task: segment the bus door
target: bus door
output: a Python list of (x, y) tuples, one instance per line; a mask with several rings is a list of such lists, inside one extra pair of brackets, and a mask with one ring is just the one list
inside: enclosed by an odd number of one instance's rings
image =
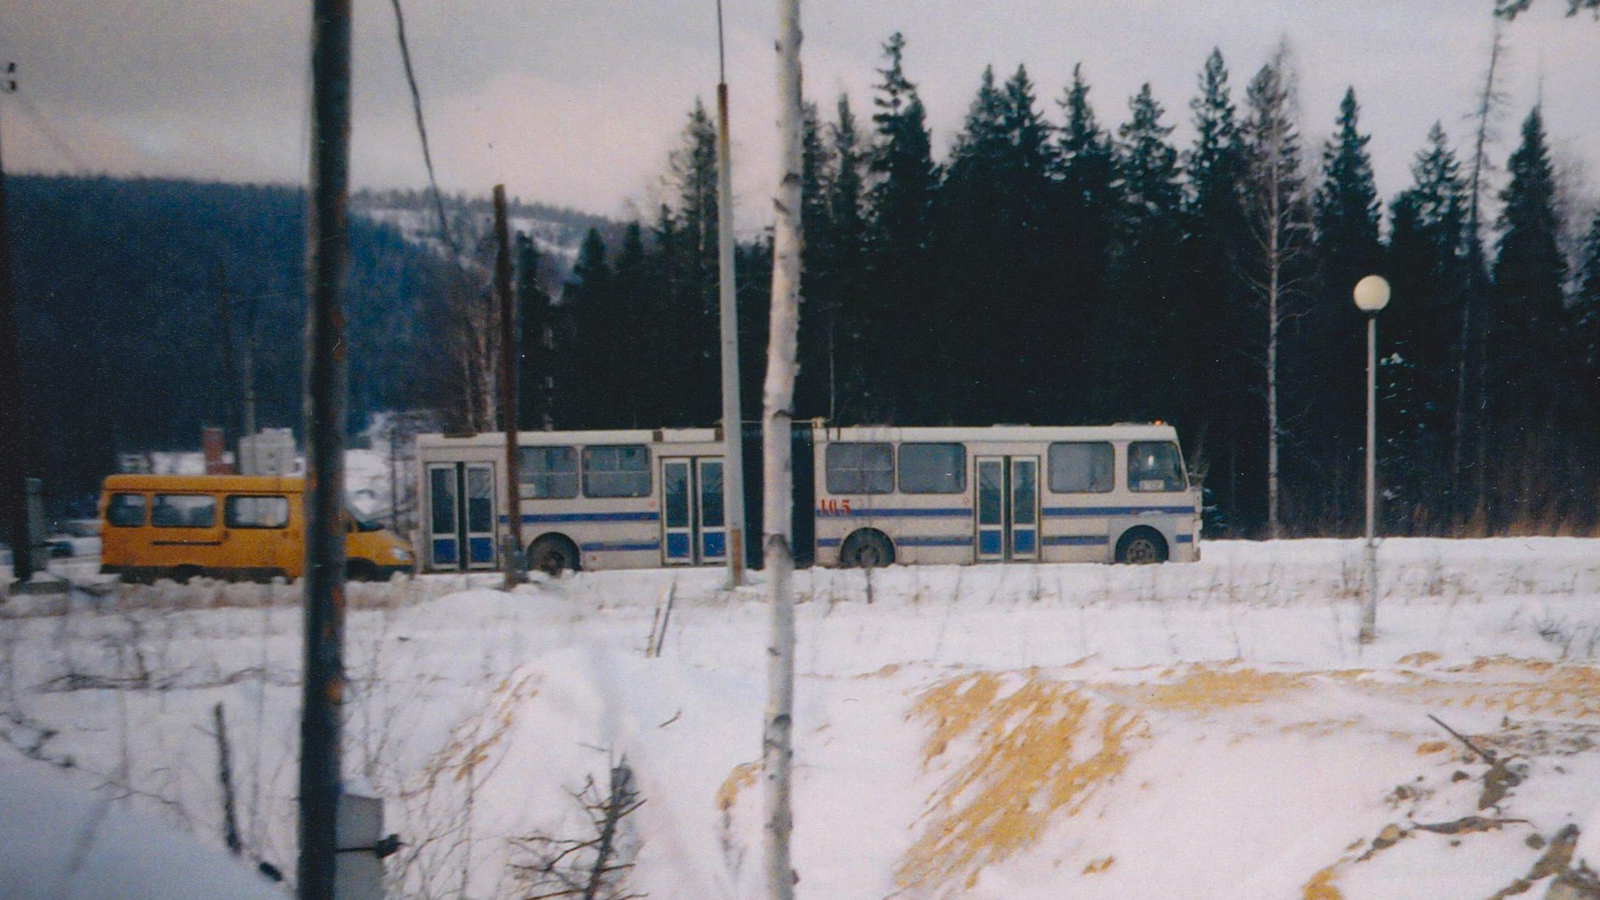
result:
[(723, 457), (663, 457), (661, 461), (662, 505), (662, 542), (665, 563), (669, 565), (691, 565), (723, 563), (727, 557), (727, 539), (725, 522), (723, 477), (724, 461)]
[(1034, 456), (981, 456), (976, 458), (976, 488), (975, 519), (977, 557), (980, 561), (1035, 560), (1039, 558), (1039, 535), (1038, 484), (1039, 458)]
[(496, 555), (494, 521), (496, 511), (494, 472), (492, 464), (457, 463), (436, 463), (428, 465), (430, 514), (428, 551), (430, 569), (496, 569)]

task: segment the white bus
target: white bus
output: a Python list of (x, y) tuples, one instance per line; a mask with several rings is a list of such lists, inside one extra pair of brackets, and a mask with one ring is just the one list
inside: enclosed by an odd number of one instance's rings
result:
[[(1084, 427), (829, 427), (820, 422), (795, 425), (795, 561), (834, 566), (1020, 561), (1140, 563), (1197, 559), (1200, 524), (1199, 490), (1190, 486), (1174, 429), (1161, 424)], [(522, 432), (519, 436), (519, 497), (528, 565), (548, 571), (726, 564), (730, 545), (723, 504), (724, 447), (719, 429)], [(419, 568), (429, 572), (498, 569), (507, 522), (504, 435), (491, 433), (465, 437), (418, 435), (421, 523), (415, 541)], [(761, 519), (758, 477), (747, 477), (746, 562), (755, 565)], [(746, 472), (759, 472), (757, 432), (747, 428), (744, 443)]]
[(1201, 510), (1200, 491), (1189, 484), (1174, 428), (1160, 423), (1103, 426), (883, 427), (814, 427), (816, 564), (831, 566), (1022, 561), (1142, 563), (1197, 560)]
[[(713, 428), (519, 433), (518, 488), (528, 566), (548, 571), (726, 564), (729, 544), (723, 506), (724, 443)], [(424, 434), (417, 437), (421, 505), (416, 554), (424, 571), (498, 569), (507, 520), (504, 434), (487, 433), (464, 437)]]

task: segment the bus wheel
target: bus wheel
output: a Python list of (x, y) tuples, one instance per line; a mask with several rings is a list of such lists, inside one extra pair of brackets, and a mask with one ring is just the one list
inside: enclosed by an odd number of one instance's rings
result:
[(894, 547), (887, 536), (877, 530), (863, 530), (854, 533), (847, 537), (841, 546), (839, 564), (843, 568), (875, 568), (894, 564)]
[(170, 576), (171, 580), (178, 584), (185, 585), (189, 583), (192, 579), (201, 575), (202, 571), (199, 567), (190, 565), (182, 565), (171, 570)]
[(347, 560), (346, 567), (346, 580), (351, 581), (358, 581), (362, 582), (375, 580), (377, 573), (376, 567), (370, 561), (362, 559)]
[(552, 577), (558, 577), (563, 570), (577, 571), (578, 566), (578, 550), (567, 538), (555, 535), (546, 535), (535, 540), (528, 548), (526, 561), (529, 569), (542, 571)]
[(1139, 527), (1128, 530), (1118, 542), (1116, 550), (1116, 561), (1120, 563), (1133, 564), (1163, 563), (1168, 557), (1168, 550), (1165, 539), (1156, 530), (1146, 527)]

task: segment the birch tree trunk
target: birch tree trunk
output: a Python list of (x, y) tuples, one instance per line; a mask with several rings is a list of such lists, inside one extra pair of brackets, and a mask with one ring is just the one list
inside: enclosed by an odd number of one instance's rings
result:
[(763, 764), (767, 821), (765, 829), (767, 896), (770, 900), (792, 900), (795, 880), (790, 856), (791, 810), (790, 787), (795, 638), (792, 588), (791, 513), (792, 509), (791, 410), (796, 372), (796, 353), (801, 264), (802, 141), (799, 0), (778, 0), (779, 33), (777, 43), (781, 178), (775, 198), (775, 221), (768, 362), (764, 388), (763, 431), (764, 467), (764, 560), (772, 612), (768, 674), (769, 690), (763, 738)]

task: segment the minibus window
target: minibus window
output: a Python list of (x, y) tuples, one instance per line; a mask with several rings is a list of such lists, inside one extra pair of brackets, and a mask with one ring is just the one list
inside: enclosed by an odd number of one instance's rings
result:
[(227, 528), (251, 528), (274, 529), (287, 527), (289, 519), (289, 500), (282, 496), (228, 496), (224, 505), (224, 520)]
[(110, 525), (118, 527), (138, 527), (144, 525), (145, 499), (142, 494), (128, 493), (113, 494), (108, 504), (106, 511), (106, 520)]
[(210, 528), (216, 524), (216, 499), (208, 495), (178, 494), (156, 494), (152, 508), (151, 524), (158, 527)]

